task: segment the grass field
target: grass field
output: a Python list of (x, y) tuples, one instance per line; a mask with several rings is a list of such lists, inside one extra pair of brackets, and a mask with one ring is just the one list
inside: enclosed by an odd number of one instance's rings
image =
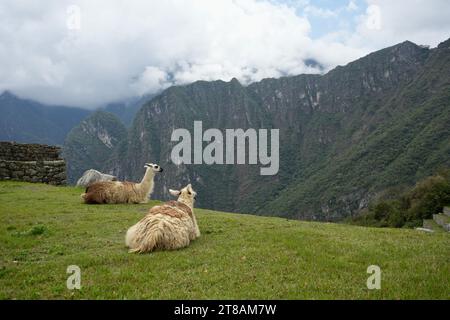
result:
[[(183, 250), (138, 255), (128, 253), (124, 245), (124, 236), (127, 228), (139, 220), (155, 202), (144, 205), (113, 205), (91, 206), (82, 204), (79, 196), (82, 192), (81, 188), (62, 187), (14, 182), (0, 182), (0, 299), (250, 299), (450, 299), (450, 235), (444, 232), (429, 234), (413, 230), (368, 228), (338, 224), (289, 221), (284, 219), (225, 213), (196, 209), (202, 237)], [(381, 290), (367, 290), (366, 282), (370, 275), (366, 272), (368, 265), (379, 265), (382, 271)], [(67, 275), (66, 268), (70, 265), (78, 265), (81, 269), (81, 290), (68, 290), (66, 286)]]

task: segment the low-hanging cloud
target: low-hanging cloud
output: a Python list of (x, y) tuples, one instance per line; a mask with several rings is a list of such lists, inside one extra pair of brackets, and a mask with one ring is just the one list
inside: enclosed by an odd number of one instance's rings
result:
[[(382, 31), (367, 29), (367, 13), (354, 18), (359, 20), (354, 34), (339, 31), (316, 40), (310, 37), (311, 26), (307, 14), (298, 14), (298, 8), (287, 3), (264, 0), (223, 0), (205, 1), (201, 0), (135, 1), (61, 1), (57, 0), (38, 3), (26, 1), (9, 0), (0, 2), (0, 90), (11, 90), (22, 96), (53, 104), (75, 105), (90, 108), (109, 102), (159, 91), (172, 85), (189, 83), (198, 80), (228, 80), (235, 77), (245, 84), (265, 78), (304, 73), (317, 73), (323, 70), (304, 62), (314, 58), (327, 70), (339, 64), (344, 64), (378, 48), (415, 36), (422, 42), (427, 39), (434, 45), (437, 40), (445, 40), (443, 34), (450, 29), (448, 19), (437, 18), (448, 4), (446, 0), (426, 1), (422, 5), (435, 6), (436, 12), (427, 9), (424, 18), (414, 18), (421, 15), (421, 10), (414, 11), (409, 8), (406, 12), (414, 17), (404, 24), (398, 22), (395, 11), (411, 6), (410, 1), (394, 1), (404, 5), (390, 5), (391, 1), (367, 1), (372, 5), (378, 5), (383, 15)], [(355, 1), (349, 1), (346, 7), (355, 10)], [(325, 10), (329, 15), (336, 19), (336, 15)]]

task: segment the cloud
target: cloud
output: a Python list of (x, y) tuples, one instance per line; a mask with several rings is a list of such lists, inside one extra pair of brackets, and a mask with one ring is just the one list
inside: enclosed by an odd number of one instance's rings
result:
[[(306, 59), (316, 59), (328, 70), (339, 64), (345, 64), (373, 50), (408, 39), (435, 45), (450, 35), (448, 19), (444, 17), (450, 2), (445, 0), (417, 1), (419, 8), (414, 9), (409, 1), (368, 1), (367, 5), (374, 5), (380, 7), (381, 21), (380, 31), (368, 28), (369, 12), (354, 17), (357, 27), (353, 32), (339, 28), (320, 38), (313, 39), (311, 33), (312, 27), (307, 14), (299, 14), (297, 6), (272, 0), (213, 0), (127, 1), (51, 0), (39, 3), (16, 0), (3, 0), (0, 5), (0, 91), (8, 89), (22, 96), (53, 104), (74, 105), (93, 108), (105, 103), (158, 91), (175, 84), (184, 84), (199, 80), (228, 80), (235, 77), (245, 84), (268, 77), (322, 72), (304, 64)], [(356, 12), (361, 3), (346, 1), (336, 10), (314, 7), (304, 0), (299, 1), (305, 6), (310, 5), (309, 14), (321, 15), (325, 19), (339, 20), (340, 12)]]
[(312, 5), (308, 5), (304, 7), (303, 12), (308, 16), (314, 16), (324, 18), (336, 17), (338, 16), (338, 12), (329, 9), (318, 7)]
[(13, 0), (0, 3), (0, 61), (0, 90), (9, 89), (23, 96), (33, 98), (46, 103), (76, 105), (92, 108), (106, 102), (158, 91), (174, 84), (183, 84), (198, 80), (229, 80), (235, 76), (245, 84), (262, 78), (321, 71), (305, 65), (304, 60), (321, 56), (321, 63), (328, 66), (346, 62), (360, 55), (359, 51), (346, 49), (346, 54), (336, 55), (323, 55), (324, 43), (312, 41), (308, 35), (311, 27), (307, 19), (296, 14), (295, 9), (286, 5), (257, 0), (215, 1), (192, 0), (164, 1), (134, 1), (125, 3), (120, 1), (48, 1), (38, 5)]
[(143, 72), (139, 76), (136, 81), (132, 82), (131, 86), (138, 95), (143, 95), (149, 92), (155, 92), (165, 88), (169, 86), (170, 81), (169, 80), (169, 75), (163, 70), (157, 67), (151, 66), (147, 66)]

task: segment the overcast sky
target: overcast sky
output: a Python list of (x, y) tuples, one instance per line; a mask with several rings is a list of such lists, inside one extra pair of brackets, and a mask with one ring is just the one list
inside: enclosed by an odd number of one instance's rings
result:
[(199, 80), (229, 80), (234, 76), (244, 84), (270, 77), (321, 72), (304, 64), (306, 59), (315, 59), (328, 70), (338, 65), (342, 65), (373, 51), (408, 40), (433, 47), (450, 37), (450, 0), (197, 0), (146, 0), (141, 1), (81, 0), (48, 0), (44, 1), (2, 0), (0, 4), (0, 91), (10, 90), (22, 97), (30, 98), (46, 103), (94, 108), (106, 103), (159, 91), (173, 84), (184, 84)]

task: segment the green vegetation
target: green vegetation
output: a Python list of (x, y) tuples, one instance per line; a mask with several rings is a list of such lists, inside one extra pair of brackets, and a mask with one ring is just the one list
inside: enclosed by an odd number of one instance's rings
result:
[[(79, 197), (83, 189), (14, 182), (0, 182), (0, 299), (44, 299), (48, 298), (67, 299), (145, 299), (192, 299), (196, 298), (239, 299), (243, 298), (306, 299), (449, 299), (450, 275), (449, 251), (450, 238), (448, 233), (424, 233), (413, 230), (369, 228), (339, 224), (304, 222), (275, 218), (225, 213), (196, 209), (202, 237), (183, 250), (140, 255), (129, 254), (124, 246), (124, 236), (127, 228), (140, 219), (155, 201), (145, 205), (113, 205), (91, 206), (82, 204)], [(368, 265), (380, 265), (382, 272), (381, 290), (368, 290), (366, 286)], [(81, 290), (70, 291), (66, 287), (68, 265), (78, 265), (81, 269)]]
[(437, 174), (427, 178), (419, 182), (412, 188), (399, 194), (394, 191), (388, 192), (384, 196), (385, 199), (379, 200), (371, 204), (366, 212), (359, 216), (354, 218), (352, 222), (356, 224), (367, 226), (386, 227), (417, 227), (422, 225), (424, 219), (431, 219), (434, 214), (438, 214), (442, 212), (444, 206), (450, 204), (450, 170), (442, 170)]

